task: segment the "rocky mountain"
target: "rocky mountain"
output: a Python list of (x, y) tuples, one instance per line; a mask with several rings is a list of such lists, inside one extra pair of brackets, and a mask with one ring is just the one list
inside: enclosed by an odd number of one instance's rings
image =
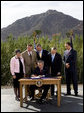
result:
[(27, 35), (31, 35), (33, 31), (37, 30), (41, 30), (42, 31), (42, 35), (48, 35), (50, 38), (53, 34), (57, 33), (61, 33), (64, 36), (66, 33), (67, 32), (72, 29), (73, 29), (75, 33), (79, 34), (83, 34), (83, 21), (81, 21), (68, 15), (66, 15), (61, 12), (59, 12), (55, 10), (49, 10), (44, 13), (39, 14), (30, 16), (31, 17), (26, 17), (18, 20), (16, 21), (12, 24), (5, 28), (2, 28), (1, 31), (1, 38), (4, 42), (6, 39), (9, 35), (9, 34), (13, 34), (13, 35), (16, 39), (18, 36)]
[(73, 28), (73, 32), (76, 34), (80, 34), (79, 35), (83, 34), (83, 22), (80, 22), (78, 25)]

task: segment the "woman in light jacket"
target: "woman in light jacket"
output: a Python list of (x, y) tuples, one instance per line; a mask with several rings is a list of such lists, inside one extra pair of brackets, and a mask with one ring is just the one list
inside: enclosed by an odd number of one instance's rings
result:
[(19, 81), (18, 80), (24, 77), (25, 72), (24, 61), (24, 60), (21, 55), (21, 51), (19, 50), (17, 50), (15, 51), (16, 55), (15, 56), (11, 58), (10, 65), (10, 70), (13, 77), (13, 81), (14, 91), (16, 97), (14, 98), (17, 100), (19, 100), (20, 96), (20, 95)]

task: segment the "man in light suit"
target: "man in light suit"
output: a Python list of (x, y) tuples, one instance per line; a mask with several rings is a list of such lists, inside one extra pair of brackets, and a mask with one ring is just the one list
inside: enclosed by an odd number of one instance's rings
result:
[(25, 69), (25, 73), (26, 77), (30, 77), (35, 68), (36, 68), (37, 64), (37, 55), (35, 51), (34, 52), (33, 47), (30, 43), (28, 46), (27, 44), (27, 50), (22, 53), (22, 56), (24, 60)]
[[(25, 70), (25, 77), (31, 78), (30, 77), (32, 73), (35, 69), (37, 66), (37, 56), (36, 51), (33, 50), (33, 48), (32, 44), (28, 44), (30, 45), (27, 45), (27, 50), (22, 53), (22, 56), (24, 60)], [(30, 86), (28, 86), (28, 94), (30, 97), (31, 93)]]

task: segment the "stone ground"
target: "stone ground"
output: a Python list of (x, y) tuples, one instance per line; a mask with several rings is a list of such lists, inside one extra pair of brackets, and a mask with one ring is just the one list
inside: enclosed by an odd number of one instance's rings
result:
[(14, 92), (13, 93), (13, 88), (9, 87), (2, 87), (1, 90), (1, 112), (83, 112), (83, 85), (79, 85), (79, 96), (77, 97), (74, 96), (73, 89), (72, 90), (72, 95), (70, 96), (64, 96), (65, 92), (66, 94), (66, 89), (65, 84), (64, 86), (63, 84), (61, 89), (62, 89), (61, 93), (62, 91), (61, 97), (62, 95), (61, 100), (61, 106), (59, 107), (57, 107), (57, 98), (51, 99), (46, 102), (43, 104), (41, 104), (41, 105), (36, 102), (32, 102), (30, 101), (27, 103), (23, 103), (23, 106), (25, 107), (20, 107), (20, 103), (19, 101), (15, 101)]

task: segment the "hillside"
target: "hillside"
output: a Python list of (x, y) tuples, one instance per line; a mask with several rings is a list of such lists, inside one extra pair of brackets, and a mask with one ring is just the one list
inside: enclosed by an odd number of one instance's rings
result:
[(83, 22), (79, 20), (68, 15), (66, 15), (61, 12), (59, 12), (55, 10), (48, 10), (47, 12), (35, 15), (31, 15), (33, 16), (23, 18), (16, 21), (12, 24), (5, 28), (2, 28), (1, 31), (1, 38), (4, 42), (9, 34), (14, 34), (12, 35), (16, 38), (21, 35), (31, 35), (33, 31), (38, 29), (42, 31), (42, 35), (48, 35), (50, 38), (53, 34), (61, 32), (60, 33), (64, 36), (66, 33), (67, 32), (71, 29), (72, 29), (76, 32), (74, 33), (81, 34), (83, 33)]

